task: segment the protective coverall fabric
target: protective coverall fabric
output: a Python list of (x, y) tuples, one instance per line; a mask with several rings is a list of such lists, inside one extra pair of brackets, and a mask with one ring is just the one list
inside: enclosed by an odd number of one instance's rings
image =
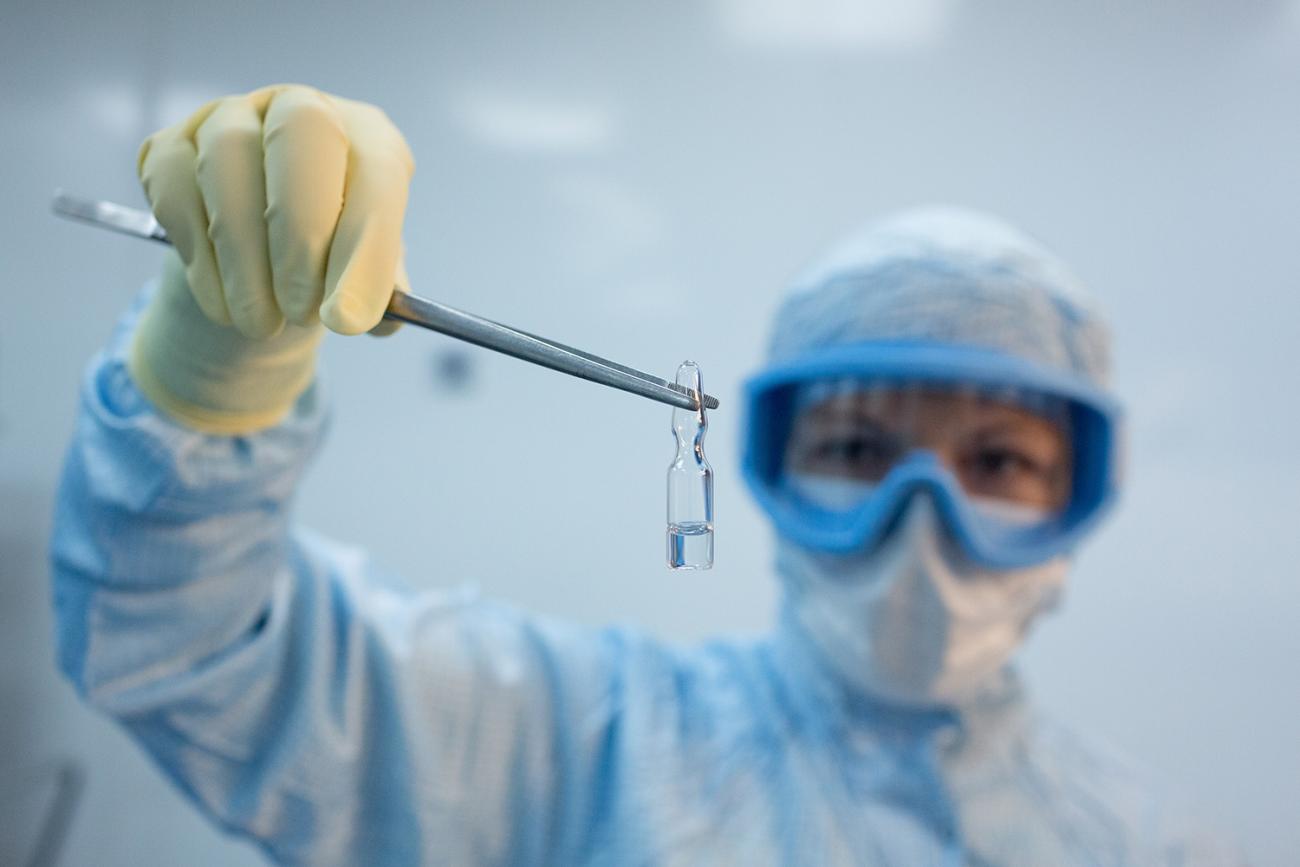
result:
[(213, 437), (183, 428), (153, 411), (128, 376), (121, 333), (89, 370), (59, 498), (52, 554), (61, 667), (87, 700), (117, 718), (187, 794), (223, 827), (254, 839), (281, 862), (317, 864), (904, 865), (959, 864), (1217, 864), (1234, 862), (1166, 805), (1129, 766), (1040, 718), (1028, 708), (1013, 673), (1005, 671), (971, 702), (950, 712), (907, 711), (876, 705), (842, 688), (786, 617), (770, 640), (676, 648), (626, 629), (585, 629), (530, 617), (463, 592), (408, 592), (367, 555), (304, 531), (292, 522), (291, 496), (321, 434), (323, 414), (318, 386), (308, 390), (282, 425), (245, 437)]

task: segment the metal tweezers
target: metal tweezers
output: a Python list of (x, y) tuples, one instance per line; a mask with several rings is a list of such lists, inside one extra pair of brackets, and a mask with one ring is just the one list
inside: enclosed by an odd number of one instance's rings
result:
[[(694, 412), (699, 408), (696, 393), (674, 383), (551, 340), (427, 299), (400, 291), (394, 291), (384, 317), (409, 323), (557, 371)], [(57, 214), (137, 237), (170, 244), (165, 231), (149, 212), (104, 201), (85, 199), (57, 191), (52, 207)], [(706, 394), (701, 397), (704, 408), (717, 409), (718, 399)]]

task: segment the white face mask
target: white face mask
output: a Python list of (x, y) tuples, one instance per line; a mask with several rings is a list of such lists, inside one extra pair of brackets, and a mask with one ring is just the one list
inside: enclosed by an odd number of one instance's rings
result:
[[(780, 538), (776, 566), (787, 582), (789, 612), (824, 662), (849, 684), (881, 699), (908, 705), (925, 706), (961, 704), (1007, 662), (1025, 638), (1034, 619), (1057, 604), (1068, 570), (1068, 559), (1060, 557), (1029, 568), (1001, 571), (987, 570), (969, 563), (946, 537), (932, 498), (920, 493), (910, 500), (894, 529), (874, 550), (864, 554), (830, 555), (809, 551)], [(869, 495), (870, 484), (807, 476), (790, 480), (814, 503)], [(1018, 507), (998, 508), (999, 518), (1030, 522), (1042, 517)]]

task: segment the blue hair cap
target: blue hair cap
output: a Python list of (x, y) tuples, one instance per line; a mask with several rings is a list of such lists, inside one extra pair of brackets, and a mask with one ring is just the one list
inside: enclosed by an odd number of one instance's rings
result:
[(963, 208), (936, 206), (907, 211), (854, 232), (794, 280), (774, 319), (767, 364), (778, 365), (817, 349), (867, 341), (915, 341), (991, 349), (1074, 375), (1102, 390), (1109, 382), (1110, 339), (1108, 326), (1079, 281), (1059, 259), (1039, 242), (994, 217)]

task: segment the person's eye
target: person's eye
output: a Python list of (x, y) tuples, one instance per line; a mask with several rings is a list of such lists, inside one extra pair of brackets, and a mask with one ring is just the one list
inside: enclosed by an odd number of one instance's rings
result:
[(897, 448), (891, 443), (879, 437), (866, 435), (847, 435), (826, 438), (816, 443), (811, 455), (818, 463), (854, 466), (866, 466), (873, 467), (890, 463), (897, 457)]
[(999, 447), (986, 447), (975, 453), (972, 460), (973, 468), (985, 477), (997, 479), (1010, 479), (1045, 475), (1045, 468), (1032, 456), (1025, 452), (1013, 448)]
[(1059, 480), (1059, 468), (1055, 463), (1046, 462), (1029, 450), (1007, 445), (985, 445), (966, 454), (959, 464), (959, 475), (963, 486), (968, 494), (1037, 506), (1048, 506), (1055, 502)]

